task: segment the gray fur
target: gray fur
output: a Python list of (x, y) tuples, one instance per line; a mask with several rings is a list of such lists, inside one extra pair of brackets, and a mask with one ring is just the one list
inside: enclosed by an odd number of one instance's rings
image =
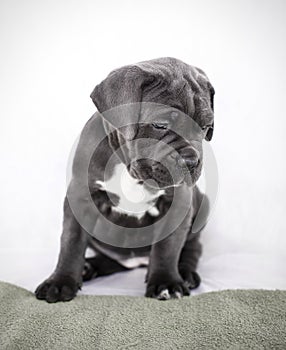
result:
[[(37, 298), (53, 302), (71, 300), (84, 281), (93, 277), (125, 270), (124, 261), (130, 261), (130, 258), (148, 256), (150, 261), (146, 278), (147, 285), (146, 296), (161, 299), (189, 294), (189, 289), (195, 288), (201, 283), (196, 268), (201, 249), (199, 234), (193, 235), (191, 229), (201, 204), (203, 196), (195, 185), (201, 173), (202, 165), (202, 142), (203, 138), (209, 141), (213, 133), (213, 107), (214, 89), (203, 71), (174, 58), (161, 58), (122, 67), (111, 72), (103, 82), (96, 86), (90, 96), (99, 111), (87, 123), (83, 129), (73, 163), (73, 177), (69, 186), (64, 206), (64, 219), (59, 260), (54, 273), (37, 288), (36, 293)], [(188, 207), (188, 214), (176, 230), (162, 240), (146, 247), (136, 248), (115, 247), (102, 242), (88, 234), (78, 223), (71, 209), (70, 199), (75, 198), (84, 211), (86, 194), (82, 187), (83, 167), (88, 156), (88, 148), (99, 138), (107, 135), (95, 150), (90, 162), (88, 177), (89, 189), (93, 200), (100, 212), (111, 221), (123, 227), (139, 228), (154, 223), (168, 212), (168, 222), (172, 222), (180, 211)], [(156, 218), (147, 212), (139, 221), (137, 217), (123, 215), (113, 209), (120, 201), (116, 194), (107, 194), (98, 184), (102, 181), (107, 162), (114, 152), (124, 144), (123, 150), (112, 163), (107, 176), (111, 178), (117, 165), (122, 163), (126, 165), (130, 175), (140, 181), (153, 178), (165, 194), (159, 196), (154, 203), (159, 214)], [(151, 124), (156, 116), (148, 107), (156, 103), (155, 112), (167, 114), (166, 120), (185, 133), (183, 138), (170, 130), (164, 131), (152, 128)], [(163, 148), (154, 149), (151, 139), (160, 140), (169, 145), (181, 155), (185, 165), (179, 167), (173, 153), (165, 154)], [(167, 169), (157, 162), (137, 158), (144, 158), (146, 152), (166, 161), (174, 171), (174, 179), (170, 178)], [(175, 185), (180, 195), (180, 200), (173, 211), (169, 210)], [(181, 117), (180, 112), (188, 116), (190, 120), (194, 120), (198, 128), (191, 136), (190, 127)], [(96, 258), (85, 258), (86, 247), (92, 247), (97, 253)], [(141, 138), (147, 141), (143, 147), (132, 147), (132, 141)], [(99, 219), (90, 215), (88, 219), (91, 226)], [(121, 105), (132, 104), (127, 115)], [(163, 234), (166, 227), (162, 226), (157, 234)], [(131, 125), (123, 126), (128, 121)]]

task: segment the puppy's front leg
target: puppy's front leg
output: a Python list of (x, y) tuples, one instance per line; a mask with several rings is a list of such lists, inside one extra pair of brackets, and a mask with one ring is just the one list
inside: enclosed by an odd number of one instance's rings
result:
[(184, 295), (190, 295), (189, 290), (187, 285), (179, 274), (178, 265), (180, 254), (187, 236), (187, 232), (185, 224), (182, 224), (178, 229), (166, 238), (152, 246), (150, 257), (150, 261), (147, 278), (147, 288), (144, 296), (156, 298), (163, 300), (170, 299), (171, 297), (178, 298)]
[(41, 284), (38, 287), (35, 292), (37, 299), (44, 299), (49, 302), (68, 301), (72, 299), (76, 294), (82, 283), (82, 275), (85, 259), (84, 260), (85, 251), (87, 247), (88, 235), (81, 227), (76, 220), (71, 210), (67, 197), (66, 196), (64, 206), (64, 213), (63, 232), (61, 238), (61, 247), (58, 262), (55, 270), (53, 274)]

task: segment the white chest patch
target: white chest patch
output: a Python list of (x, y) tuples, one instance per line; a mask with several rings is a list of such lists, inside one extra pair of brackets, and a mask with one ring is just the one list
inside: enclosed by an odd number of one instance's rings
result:
[(147, 257), (137, 257), (126, 259), (122, 259), (118, 260), (119, 263), (125, 267), (130, 269), (139, 267), (140, 266), (148, 266), (149, 264), (149, 257), (145, 256)]
[(126, 167), (123, 163), (119, 163), (121, 164), (116, 165), (112, 177), (106, 181), (97, 180), (96, 183), (100, 185), (102, 189), (112, 193), (116, 194), (120, 199), (118, 206), (113, 206), (112, 210), (122, 213), (137, 217), (139, 219), (143, 217), (146, 211), (153, 216), (158, 216), (159, 212), (157, 208), (154, 204), (156, 199), (161, 195), (166, 192), (163, 190), (159, 190), (152, 194), (143, 184), (139, 184), (139, 181), (133, 178), (129, 173)]

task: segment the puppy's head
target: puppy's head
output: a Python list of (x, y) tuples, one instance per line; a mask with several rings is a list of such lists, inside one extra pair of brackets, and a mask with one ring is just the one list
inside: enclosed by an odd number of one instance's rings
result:
[(174, 58), (162, 58), (122, 67), (111, 72), (105, 80), (95, 87), (91, 95), (93, 101), (103, 118), (105, 128), (109, 136), (110, 145), (116, 150), (121, 146), (122, 157), (131, 175), (141, 181), (152, 180), (161, 188), (179, 185), (185, 181), (190, 185), (195, 183), (201, 174), (202, 164), (202, 143), (203, 139), (210, 141), (213, 134), (214, 123), (213, 109), (214, 89), (203, 71)]

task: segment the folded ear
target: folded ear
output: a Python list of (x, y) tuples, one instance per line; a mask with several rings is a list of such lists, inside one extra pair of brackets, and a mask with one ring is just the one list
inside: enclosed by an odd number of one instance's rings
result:
[(139, 67), (129, 65), (112, 71), (100, 84), (96, 86), (90, 96), (92, 100), (103, 117), (106, 120), (116, 129), (120, 128), (119, 132), (123, 135), (126, 140), (132, 140), (137, 135), (137, 124), (139, 120), (140, 108), (140, 103), (142, 99), (142, 89), (148, 77)]
[[(215, 91), (213, 87), (210, 82), (208, 82), (208, 86), (210, 98), (210, 102), (212, 111), (214, 112), (214, 99)], [(207, 141), (211, 141), (213, 135), (214, 127), (214, 121), (211, 126), (210, 126), (208, 130), (205, 138)]]
[(204, 124), (207, 120), (212, 120), (212, 124), (208, 128), (205, 138), (208, 142), (212, 139), (214, 127), (213, 117), (214, 111), (214, 97), (215, 91), (206, 74), (200, 69), (196, 67), (189, 66), (188, 75), (188, 81), (192, 88), (194, 106), (195, 106), (194, 118), (196, 122)]

